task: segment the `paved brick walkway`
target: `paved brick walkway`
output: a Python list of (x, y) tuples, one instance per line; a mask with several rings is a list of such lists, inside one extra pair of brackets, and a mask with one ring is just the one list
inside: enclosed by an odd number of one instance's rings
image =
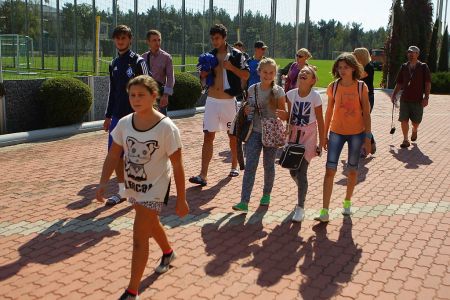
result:
[[(153, 271), (161, 253), (152, 242), (150, 257), (142, 285), (142, 298), (147, 299), (364, 299), (450, 299), (450, 122), (450, 96), (432, 96), (421, 127), (417, 144), (406, 150), (400, 149), (401, 133), (399, 126), (394, 137), (390, 136), (390, 108), (387, 95), (377, 91), (373, 123), (374, 131), (378, 144), (378, 153), (362, 162), (354, 198), (355, 212), (351, 219), (344, 219), (340, 214), (341, 202), (344, 196), (346, 179), (340, 166), (332, 199), (331, 222), (327, 225), (316, 225), (312, 218), (321, 206), (322, 182), (325, 158), (313, 160), (309, 172), (309, 191), (306, 203), (306, 220), (300, 225), (290, 223), (291, 212), (296, 202), (296, 187), (285, 170), (278, 168), (271, 206), (266, 210), (257, 207), (262, 190), (262, 170), (258, 170), (250, 213), (246, 216), (231, 213), (231, 205), (239, 200), (242, 177), (231, 179), (226, 176), (229, 170), (226, 135), (218, 135), (208, 186), (202, 189), (188, 185), (188, 198), (191, 208), (190, 215), (181, 221), (174, 215), (174, 196), (162, 217), (171, 241), (179, 256), (168, 273), (158, 276)], [(54, 141), (0, 148), (0, 295), (2, 299), (113, 299), (118, 297), (128, 282), (130, 267), (133, 213), (126, 202), (109, 209), (94, 201), (94, 191), (105, 155), (106, 133), (96, 132)], [(201, 129), (202, 115), (177, 121), (185, 147), (184, 156), (187, 176), (197, 174), (200, 163), (202, 136)]]

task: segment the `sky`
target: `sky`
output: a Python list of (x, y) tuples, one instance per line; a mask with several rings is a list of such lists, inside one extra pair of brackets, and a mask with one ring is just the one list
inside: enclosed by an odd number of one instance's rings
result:
[[(310, 20), (316, 22), (322, 19), (327, 21), (333, 19), (337, 20), (344, 24), (354, 22), (361, 23), (362, 27), (365, 31), (387, 26), (389, 15), (389, 11), (392, 4), (392, 0), (310, 0)], [(296, 0), (277, 0), (277, 22), (288, 23), (288, 22), (295, 23), (296, 17)], [(244, 11), (250, 10), (253, 12), (259, 11), (264, 14), (270, 14), (271, 8), (270, 0), (244, 0)], [(233, 16), (237, 13), (239, 0), (214, 0), (214, 5), (220, 8), (224, 8)], [(207, 10), (210, 0), (186, 0), (186, 8), (189, 10), (202, 11), (204, 2)], [(304, 22), (305, 16), (305, 0), (300, 0), (300, 22)], [(181, 1), (171, 0), (162, 0), (163, 5), (173, 5), (176, 7), (180, 5)], [(447, 24), (450, 17), (450, 8), (447, 8)], [(436, 6), (437, 0), (432, 0)], [(445, 11), (445, 0), (444, 2), (444, 9)], [(435, 7), (434, 12), (437, 12)], [(443, 19), (445, 14), (444, 10)]]

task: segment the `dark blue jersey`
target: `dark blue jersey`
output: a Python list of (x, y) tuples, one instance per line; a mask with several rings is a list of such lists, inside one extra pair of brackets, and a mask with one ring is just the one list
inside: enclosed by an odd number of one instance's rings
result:
[(113, 59), (109, 67), (110, 81), (110, 87), (108, 105), (105, 113), (105, 117), (108, 118), (114, 117), (119, 119), (133, 112), (129, 100), (128, 94), (126, 90), (127, 85), (130, 79), (143, 74), (150, 75), (146, 64), (143, 58), (133, 51), (130, 50), (125, 53)]

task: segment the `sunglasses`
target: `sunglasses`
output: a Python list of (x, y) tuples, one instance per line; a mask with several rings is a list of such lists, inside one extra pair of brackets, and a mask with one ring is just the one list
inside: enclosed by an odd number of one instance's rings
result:
[(296, 55), (297, 58), (301, 58), (305, 57), (305, 56), (297, 54)]

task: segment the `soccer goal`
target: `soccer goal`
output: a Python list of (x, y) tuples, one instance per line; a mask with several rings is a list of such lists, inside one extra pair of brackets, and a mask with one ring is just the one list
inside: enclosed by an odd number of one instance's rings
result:
[(0, 34), (0, 75), (2, 80), (3, 72), (13, 72), (19, 74), (28, 74), (30, 70), (34, 65), (33, 46), (33, 42), (32, 38), (23, 35), (13, 34)]

